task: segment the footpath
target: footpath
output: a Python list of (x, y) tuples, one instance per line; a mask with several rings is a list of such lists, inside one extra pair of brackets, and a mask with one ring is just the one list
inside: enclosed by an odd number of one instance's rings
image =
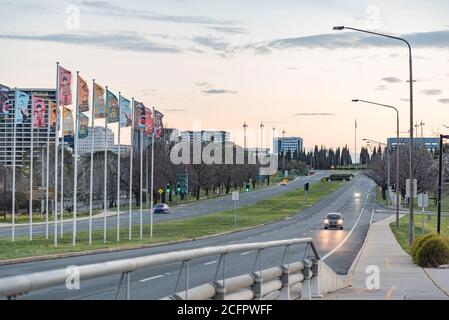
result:
[(402, 249), (392, 232), (389, 225), (395, 218), (394, 214), (387, 218), (372, 224), (364, 244), (349, 271), (347, 281), (352, 285), (348, 287), (327, 295), (321, 299), (328, 300), (442, 300), (449, 299), (449, 269), (424, 269), (413, 263), (409, 254)]

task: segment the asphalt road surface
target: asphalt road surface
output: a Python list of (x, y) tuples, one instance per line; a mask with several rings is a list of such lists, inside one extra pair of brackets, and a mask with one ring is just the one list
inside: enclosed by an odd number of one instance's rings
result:
[[(153, 215), (155, 222), (189, 218), (213, 213), (234, 208), (234, 202), (230, 200), (230, 196), (225, 196), (196, 203), (182, 204), (172, 208), (170, 214), (157, 214)], [(265, 199), (296, 189), (303, 186), (305, 182), (317, 182), (324, 176), (330, 173), (327, 171), (317, 171), (315, 175), (302, 177), (289, 183), (285, 186), (274, 185), (248, 193), (240, 193), (240, 199), (237, 204), (237, 207), (247, 206), (249, 201), (253, 204)], [(16, 236), (29, 235), (29, 224), (16, 224), (15, 232)], [(120, 213), (120, 226), (128, 229), (129, 221), (129, 213), (128, 211)], [(92, 222), (92, 226), (93, 230), (103, 230), (103, 217), (96, 217)], [(35, 224), (33, 227), (33, 235), (45, 235), (45, 224)], [(89, 224), (88, 220), (77, 220), (77, 231), (88, 230)], [(107, 226), (110, 228), (115, 228), (117, 224), (117, 215), (107, 216)], [(138, 225), (140, 220), (140, 210), (136, 210), (132, 212), (132, 221), (133, 225)], [(11, 227), (2, 227), (0, 230), (0, 237), (11, 237)], [(150, 224), (150, 219), (149, 210), (143, 209), (143, 224)], [(71, 221), (65, 221), (63, 227), (64, 232), (72, 232), (73, 228)], [(50, 237), (52, 237), (54, 226), (51, 220), (49, 226)]]
[[(282, 221), (245, 231), (194, 241), (151, 248), (115, 252), (20, 264), (0, 266), (0, 273), (2, 277), (67, 267), (71, 265), (80, 265), (180, 250), (209, 246), (288, 239), (298, 237), (312, 237), (325, 262), (339, 274), (346, 274), (364, 241), (370, 222), (374, 219), (382, 218), (385, 214), (375, 214), (375, 187), (372, 181), (362, 176), (358, 176), (342, 188), (299, 214)], [(157, 299), (173, 293), (181, 264), (176, 263), (131, 273), (131, 299)], [(26, 299), (113, 299), (119, 280), (119, 275), (83, 281), (79, 290), (67, 290), (64, 285), (34, 292), (25, 296)], [(200, 285), (213, 279), (218, 263), (218, 255), (190, 261), (190, 287)], [(251, 272), (257, 252), (243, 252), (229, 255), (226, 259), (226, 278)], [(329, 212), (341, 212), (345, 220), (345, 230), (323, 230), (322, 219)], [(284, 248), (274, 248), (263, 251), (263, 269), (279, 265)], [(305, 252), (305, 246), (293, 246), (290, 261), (302, 260)], [(181, 276), (180, 285), (176, 291), (184, 291), (185, 276)], [(118, 298), (124, 298), (124, 290)], [(359, 192), (359, 197), (354, 195)]]

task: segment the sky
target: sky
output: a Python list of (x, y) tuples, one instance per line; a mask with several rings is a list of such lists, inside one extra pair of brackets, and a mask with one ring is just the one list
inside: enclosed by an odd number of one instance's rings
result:
[[(346, 144), (354, 151), (354, 123), (357, 118), (357, 147), (363, 146), (363, 138), (382, 141), (395, 134), (395, 113), (391, 110), (350, 101), (357, 98), (396, 106), (400, 110), (401, 136), (407, 135), (409, 123), (408, 50), (402, 42), (349, 31), (332, 31), (333, 25), (342, 25), (400, 36), (409, 40), (413, 49), (415, 121), (424, 123), (424, 136), (431, 136), (444, 131), (449, 122), (449, 2), (442, 0), (419, 1), (293, 0), (276, 1), (262, 0), (201, 0), (51, 1), (0, 0), (0, 83), (13, 87), (55, 87), (56, 61), (74, 73), (78, 70), (84, 79), (109, 86), (110, 90), (140, 101), (163, 112), (166, 126), (182, 129), (214, 129), (231, 131), (233, 141), (243, 146), (243, 122), (249, 125), (249, 146), (260, 146), (260, 122), (264, 123), (262, 146), (270, 148), (273, 135), (302, 136), (307, 150), (317, 144), (335, 148)], [(123, 142), (129, 142), (129, 134), (122, 132)]]

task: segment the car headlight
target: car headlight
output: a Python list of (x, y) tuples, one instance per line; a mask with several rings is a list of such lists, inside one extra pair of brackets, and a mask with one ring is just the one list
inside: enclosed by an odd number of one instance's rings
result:
[(324, 219), (324, 223), (327, 224), (329, 223), (329, 220), (328, 219)]
[(338, 224), (342, 224), (343, 222), (342, 218), (341, 220), (340, 218), (337, 222)]

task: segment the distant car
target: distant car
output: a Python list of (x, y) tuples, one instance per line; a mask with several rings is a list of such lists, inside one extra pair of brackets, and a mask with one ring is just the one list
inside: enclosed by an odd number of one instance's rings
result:
[(287, 185), (288, 181), (288, 179), (283, 179), (280, 183), (280, 184), (278, 185), (283, 186)]
[(159, 213), (168, 214), (170, 211), (170, 209), (168, 205), (163, 203), (161, 204), (156, 204), (153, 209), (155, 214)]
[(355, 192), (355, 194), (354, 195), (356, 199), (359, 199), (360, 197), (360, 193), (359, 192)]
[(324, 229), (329, 229), (333, 228), (342, 230), (344, 227), (344, 220), (341, 213), (328, 213), (324, 219), (323, 223), (324, 227)]
[(320, 179), (322, 180), (320, 181), (324, 182), (329, 181), (330, 178), (328, 177), (324, 177)]

